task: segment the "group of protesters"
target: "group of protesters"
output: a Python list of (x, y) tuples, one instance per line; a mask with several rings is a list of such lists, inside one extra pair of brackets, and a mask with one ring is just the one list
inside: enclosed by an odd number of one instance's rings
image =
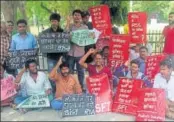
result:
[[(71, 47), (68, 53), (48, 53), (46, 54), (48, 66), (48, 76), (43, 72), (38, 70), (38, 62), (32, 59), (27, 60), (23, 69), (19, 69), (11, 70), (6, 64), (6, 59), (8, 55), (8, 50), (16, 50), (33, 49), (38, 47), (37, 42), (35, 36), (28, 32), (27, 31), (27, 21), (23, 19), (18, 20), (17, 23), (18, 32), (13, 30), (14, 23), (11, 21), (1, 22), (1, 50), (0, 54), (1, 58), (0, 67), (1, 65), (1, 71), (0, 75), (1, 79), (8, 77), (9, 75), (14, 77), (14, 81), (16, 85), (17, 95), (11, 98), (1, 101), (1, 106), (5, 106), (9, 105), (15, 109), (16, 106), (29, 97), (36, 94), (45, 94), (49, 96), (50, 103), (52, 108), (56, 110), (61, 110), (63, 106), (62, 96), (66, 94), (77, 94), (88, 93), (87, 89), (85, 85), (85, 71), (88, 71), (89, 76), (93, 76), (101, 74), (107, 74), (110, 84), (113, 93), (115, 93), (120, 77), (125, 77), (135, 79), (141, 79), (143, 82), (143, 87), (148, 88), (160, 88), (165, 89), (166, 95), (166, 115), (171, 118), (174, 118), (174, 70), (173, 72), (174, 64), (174, 12), (169, 13), (169, 25), (165, 27), (160, 41), (165, 40), (164, 49), (163, 53), (167, 55), (167, 58), (160, 63), (160, 72), (155, 76), (154, 83), (151, 82), (145, 74), (145, 70), (146, 60), (147, 56), (151, 55), (152, 53), (148, 47), (140, 44), (136, 44), (130, 47), (129, 53), (130, 55), (128, 61), (118, 67), (113, 68), (109, 67), (109, 46), (104, 46), (102, 50), (97, 50), (95, 44), (90, 45), (86, 46), (79, 46), (71, 42)], [(66, 23), (66, 27), (62, 29), (60, 24), (61, 16), (57, 13), (51, 13), (49, 20), (51, 25), (52, 26), (40, 33), (53, 33), (70, 32), (82, 29), (93, 29), (93, 25), (89, 20), (90, 15), (88, 11), (83, 12), (77, 9), (72, 12), (72, 18), (67, 17)], [(113, 26), (112, 30), (114, 34), (119, 34), (119, 30)], [(25, 113), (31, 109), (19, 109), (20, 112)], [(74, 78), (75, 65), (76, 69), (78, 78)], [(74, 21), (71, 23), (72, 19)]]

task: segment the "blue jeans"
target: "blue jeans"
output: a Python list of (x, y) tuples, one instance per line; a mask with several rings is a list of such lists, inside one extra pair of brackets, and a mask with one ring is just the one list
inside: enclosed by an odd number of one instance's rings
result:
[(76, 67), (78, 75), (78, 79), (80, 83), (82, 90), (84, 88), (84, 84), (83, 86), (84, 80), (84, 69), (80, 66), (79, 61), (81, 58), (82, 57), (76, 57), (68, 56), (68, 62), (71, 73), (74, 73), (74, 67), (76, 63)]
[(55, 110), (62, 110), (63, 106), (63, 102), (61, 100), (57, 100), (55, 99), (51, 101), (51, 107)]

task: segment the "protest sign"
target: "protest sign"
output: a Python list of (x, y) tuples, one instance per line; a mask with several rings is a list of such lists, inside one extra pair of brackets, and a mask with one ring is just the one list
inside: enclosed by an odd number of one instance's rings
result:
[(97, 41), (96, 45), (96, 49), (101, 50), (104, 48), (102, 47), (109, 46), (109, 44), (110, 38), (99, 38)]
[(22, 102), (16, 107), (18, 108), (37, 108), (46, 107), (50, 107), (50, 102), (48, 96), (46, 95), (38, 94), (40, 95), (35, 95), (31, 96)]
[(164, 89), (157, 89), (148, 88), (144, 89), (140, 89), (138, 92), (139, 96), (138, 94), (139, 101), (138, 104), (136, 117), (136, 121), (165, 121), (165, 108), (166, 104), (165, 99), (165, 93)]
[(103, 74), (99, 75), (90, 77), (87, 77), (87, 87), (90, 94), (94, 94), (96, 97), (96, 106), (95, 104), (96, 113), (102, 113), (111, 111), (112, 99), (111, 87), (110, 84), (107, 74)]
[(39, 39), (38, 43), (39, 41), (40, 51), (43, 53), (52, 53), (67, 52), (70, 50), (70, 34), (65, 32), (61, 32), (63, 33), (42, 33), (39, 35)]
[(96, 43), (98, 38), (100, 34), (100, 32), (98, 30), (94, 29), (93, 30), (83, 29), (84, 30), (80, 30), (72, 31), (72, 35), (71, 33), (72, 36), (71, 41), (76, 44), (80, 46), (85, 46), (89, 45), (94, 44)]
[(114, 33), (111, 37), (111, 41), (109, 43), (109, 65), (112, 67), (117, 67), (117, 65), (119, 65), (123, 63), (129, 59), (129, 50), (130, 36), (126, 35), (114, 35)]
[(28, 59), (36, 59), (37, 54), (38, 50), (39, 49), (25, 49), (27, 50), (23, 50), (9, 51), (8, 53), (7, 62), (6, 62), (10, 69), (18, 69), (23, 68), (23, 67), (25, 63)]
[(146, 12), (131, 12), (129, 13), (128, 14), (128, 22), (131, 38), (131, 43), (146, 43), (147, 23), (147, 16)]
[(118, 112), (128, 114), (134, 115), (136, 114), (138, 99), (138, 89), (142, 87), (143, 81), (138, 79), (131, 79), (125, 78), (121, 78), (119, 81), (119, 83), (117, 89), (116, 94), (114, 98), (112, 109), (113, 112)]
[(101, 36), (107, 36), (111, 34), (112, 32), (112, 28), (110, 16), (110, 11), (108, 6), (106, 5), (98, 5), (100, 6), (96, 6), (92, 7), (89, 9), (92, 20), (93, 27), (100, 31), (101, 32), (102, 32)]
[(14, 77), (12, 76), (8, 76), (7, 78), (1, 79), (1, 101), (5, 100), (13, 96), (17, 93), (16, 90), (14, 81)]
[(80, 95), (74, 94), (72, 95), (64, 95), (62, 99), (63, 103), (63, 107), (62, 114), (63, 117), (72, 116), (78, 116), (93, 115), (95, 114), (95, 97), (94, 95), (84, 94)]
[(145, 74), (152, 83), (154, 82), (155, 75), (160, 71), (160, 62), (166, 58), (166, 55), (160, 54), (161, 55), (156, 55), (148, 56), (146, 59), (146, 60), (145, 64), (146, 62), (145, 67)]

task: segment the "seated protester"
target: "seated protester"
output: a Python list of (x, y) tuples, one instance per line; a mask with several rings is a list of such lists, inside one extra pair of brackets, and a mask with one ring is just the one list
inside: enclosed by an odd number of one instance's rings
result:
[[(26, 62), (25, 66), (17, 76), (15, 82), (19, 84), (21, 87), (21, 94), (19, 94), (15, 97), (14, 102), (17, 105), (21, 103), (23, 101), (29, 97), (33, 95), (40, 94), (44, 94), (49, 95), (50, 101), (51, 99), (51, 89), (52, 91), (51, 85), (46, 74), (43, 72), (37, 70), (37, 64), (35, 60), (31, 59), (27, 61)], [(27, 109), (20, 109), (23, 113), (27, 112)]]
[[(104, 66), (103, 63), (103, 59), (102, 54), (96, 51), (96, 50), (92, 48), (80, 59), (79, 64), (83, 67), (88, 70), (89, 74), (89, 76), (93, 76), (103, 74), (103, 73), (107, 74), (110, 81), (111, 89), (113, 88), (112, 81), (112, 74), (109, 67)], [(85, 63), (85, 61), (89, 55), (92, 55), (90, 54), (95, 54), (94, 57), (94, 65)]]
[(155, 76), (153, 88), (161, 88), (165, 90), (166, 94), (166, 116), (172, 119), (174, 119), (174, 72), (172, 68), (172, 60), (170, 59), (164, 59), (160, 64), (160, 73), (159, 73)]
[[(140, 64), (139, 66), (139, 61), (137, 60), (132, 60), (130, 63), (130, 69), (126, 69), (126, 66), (122, 66), (116, 69), (115, 73), (114, 71), (114, 76), (117, 77), (117, 85), (118, 83), (119, 78), (124, 77), (125, 77), (133, 79), (140, 79), (144, 81), (143, 86), (146, 87), (152, 87), (152, 84), (148, 79), (143, 73), (139, 72)], [(122, 69), (125, 68), (125, 70)]]
[(141, 46), (143, 47), (140, 47), (139, 51), (140, 53), (140, 57), (136, 59), (139, 61), (140, 65), (140, 72), (145, 73), (145, 61), (148, 55), (148, 50), (145, 46)]
[[(10, 76), (12, 76), (13, 78), (14, 81), (15, 79), (15, 77), (13, 77), (13, 75), (8, 74), (5, 70), (4, 66), (0, 64), (0, 80), (1, 80)], [(5, 100), (1, 101), (1, 106), (8, 106), (8, 105), (12, 106), (13, 104), (13, 97), (11, 97)]]
[[(56, 110), (61, 110), (63, 106), (62, 100), (62, 96), (66, 94), (81, 94), (82, 92), (81, 86), (79, 82), (73, 77), (74, 76), (70, 74), (70, 70), (68, 64), (69, 63), (62, 62), (62, 57), (60, 57), (60, 58), (56, 65), (52, 70), (49, 75), (49, 77), (50, 79), (55, 81), (56, 85), (56, 91), (55, 98), (51, 103), (51, 107)], [(60, 67), (60, 72), (61, 73), (57, 72)]]
[(104, 62), (104, 66), (108, 66), (108, 62), (109, 54), (109, 46), (104, 46), (102, 50), (102, 53)]

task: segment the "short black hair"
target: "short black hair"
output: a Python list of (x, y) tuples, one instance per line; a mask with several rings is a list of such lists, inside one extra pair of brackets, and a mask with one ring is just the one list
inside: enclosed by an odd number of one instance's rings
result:
[(12, 23), (10, 24), (14, 25), (13, 21), (9, 20), (9, 21), (6, 22), (8, 23)]
[(140, 66), (140, 62), (136, 59), (135, 59), (130, 62), (131, 66), (133, 64), (137, 64), (139, 68)]
[(174, 14), (174, 12), (170, 12), (169, 15)]
[(69, 64), (67, 62), (63, 62), (60, 66), (60, 70), (61, 69), (64, 67), (68, 67), (69, 69)]
[(141, 46), (139, 50), (145, 49), (148, 53), (148, 48), (144, 46)]
[(27, 21), (24, 19), (20, 19), (17, 21), (17, 25), (22, 23), (23, 24), (27, 25)]
[(171, 58), (167, 58), (165, 59), (160, 62), (160, 66), (167, 66), (170, 70), (172, 67), (172, 59)]
[(35, 63), (37, 66), (37, 64), (36, 60), (32, 59), (28, 59), (25, 63), (25, 67), (28, 68), (30, 67), (28, 66), (32, 63)]
[(49, 20), (51, 21), (52, 20), (57, 20), (59, 23), (61, 18), (60, 14), (56, 13), (52, 13), (50, 16)]
[(82, 18), (87, 17), (85, 16), (90, 16), (90, 13), (87, 11), (83, 11), (82, 14)]
[(75, 13), (79, 13), (82, 17), (82, 11), (80, 9), (75, 9), (72, 13), (73, 16)]
[(105, 49), (109, 49), (109, 46), (104, 46), (102, 50), (102, 53)]
[(96, 52), (94, 55), (95, 58), (97, 56), (95, 55), (99, 55), (103, 56), (102, 53), (103, 52)]

